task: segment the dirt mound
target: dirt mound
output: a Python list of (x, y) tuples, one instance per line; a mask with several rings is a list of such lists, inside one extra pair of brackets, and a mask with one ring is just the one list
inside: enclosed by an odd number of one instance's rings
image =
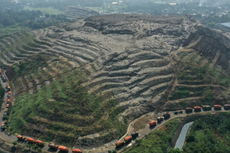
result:
[(230, 37), (227, 36), (220, 31), (215, 30), (202, 26), (197, 26), (196, 29), (197, 29), (195, 33), (191, 33), (188, 39), (184, 42), (183, 47), (188, 48), (195, 49), (193, 50), (199, 51), (200, 55), (202, 55), (206, 57), (211, 63), (216, 64), (220, 66), (229, 74), (230, 74), (230, 66), (229, 64), (230, 54), (229, 50), (230, 46)]

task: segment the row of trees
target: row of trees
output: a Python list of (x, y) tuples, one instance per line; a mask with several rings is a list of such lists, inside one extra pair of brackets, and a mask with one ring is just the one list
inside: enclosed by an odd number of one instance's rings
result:
[(54, 25), (59, 23), (71, 21), (66, 16), (61, 14), (59, 15), (53, 15), (45, 14), (44, 16), (42, 12), (38, 10), (38, 11), (21, 10), (21, 11), (8, 10), (4, 12), (2, 11), (0, 11), (0, 28), (16, 25), (28, 27), (34, 29), (43, 28)]

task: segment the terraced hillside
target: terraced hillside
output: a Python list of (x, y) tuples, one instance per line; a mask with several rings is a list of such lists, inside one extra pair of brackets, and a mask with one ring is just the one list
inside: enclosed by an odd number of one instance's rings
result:
[(98, 11), (97, 13), (96, 11), (84, 8), (74, 7), (70, 7), (66, 10), (65, 14), (66, 12), (67, 17), (75, 19), (82, 18), (87, 18), (85, 17), (100, 15)]
[[(12, 37), (0, 40), (1, 49), (1, 66), (12, 67), (16, 74), (12, 81), (16, 90), (16, 100), (12, 108), (11, 123), (13, 132), (24, 133), (45, 140), (82, 148), (88, 148), (97, 147), (116, 139), (126, 132), (126, 127), (133, 119), (150, 112), (159, 112), (163, 110), (181, 109), (187, 106), (215, 103), (225, 103), (229, 101), (228, 88), (230, 83), (226, 67), (222, 67), (218, 54), (224, 56), (221, 47), (211, 47), (212, 51), (216, 56), (210, 59), (206, 46), (195, 47), (201, 41), (208, 42), (215, 33), (223, 40), (228, 44), (229, 39), (218, 31), (214, 31), (201, 26), (191, 16), (167, 17), (136, 15), (108, 15), (92, 17), (39, 30), (29, 34), (19, 34)], [(201, 30), (206, 31), (201, 34), (203, 39), (198, 39)], [(213, 35), (208, 36), (209, 30)]]

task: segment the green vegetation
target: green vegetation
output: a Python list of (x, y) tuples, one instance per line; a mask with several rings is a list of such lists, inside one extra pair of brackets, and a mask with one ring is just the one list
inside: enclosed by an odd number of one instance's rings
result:
[(206, 116), (203, 118), (197, 120), (193, 123), (190, 134), (186, 137), (186, 144), (183, 148), (183, 153), (206, 153), (210, 152), (215, 153), (226, 153), (230, 151), (230, 121), (229, 116), (230, 118), (230, 113), (220, 113), (222, 114), (210, 115)]
[(63, 14), (63, 12), (59, 10), (52, 7), (47, 7), (39, 8), (35, 8), (27, 6), (26, 7), (25, 5), (24, 10), (35, 11), (40, 11), (44, 14), (56, 15)]
[(17, 139), (16, 141), (13, 141), (12, 143), (15, 147), (18, 143)]
[(153, 131), (148, 135), (147, 135), (145, 139), (136, 140), (136, 142), (134, 146), (130, 149), (126, 151), (123, 152), (128, 153), (165, 153), (167, 152), (167, 148), (168, 148), (171, 142), (173, 136), (179, 124), (181, 119), (175, 119), (166, 123), (161, 129)]
[[(40, 139), (48, 142), (53, 140), (55, 135), (56, 135), (55, 143), (69, 146), (73, 146), (78, 136), (82, 136), (98, 132), (103, 132), (114, 135), (117, 138), (126, 132), (126, 125), (118, 120), (120, 113), (124, 111), (124, 107), (117, 107), (118, 102), (113, 97), (113, 93), (105, 93), (101, 95), (90, 94), (87, 89), (81, 86), (81, 83), (87, 80), (86, 72), (78, 70), (72, 70), (61, 76), (54, 78), (56, 79), (49, 84), (51, 85), (44, 86), (33, 94), (25, 93), (18, 96), (13, 107), (10, 125), (12, 132), (22, 133), (24, 134), (33, 135), (33, 130), (30, 125), (38, 126), (48, 130), (42, 131)], [(14, 70), (16, 71), (17, 75), (16, 81), (18, 77), (34, 73), (35, 76), (39, 67), (49, 67), (44, 56), (39, 56), (32, 61), (34, 62), (22, 63), (18, 66), (14, 66)], [(47, 70), (43, 72), (44, 78), (49, 79), (49, 74)], [(108, 136), (104, 139), (111, 140), (111, 136)]]
[[(67, 19), (67, 17), (60, 12), (56, 10), (55, 11), (50, 8), (45, 8), (41, 11), (46, 10), (50, 10), (50, 12), (45, 13), (47, 14), (41, 12), (40, 10), (19, 10), (21, 11), (14, 10), (0, 11), (0, 38), (3, 38), (12, 34), (16, 32), (25, 31), (27, 31), (31, 29), (37, 29), (55, 25), (59, 23), (71, 21), (72, 20)], [(52, 12), (51, 15), (46, 13), (49, 13)]]

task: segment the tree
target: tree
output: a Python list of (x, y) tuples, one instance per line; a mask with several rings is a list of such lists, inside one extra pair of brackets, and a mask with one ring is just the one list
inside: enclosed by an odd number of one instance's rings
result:
[(175, 148), (171, 148), (167, 153), (182, 153), (182, 152), (179, 148), (173, 149)]
[(190, 134), (186, 137), (186, 142), (189, 143), (190, 142), (194, 142), (195, 140), (195, 139), (194, 135)]
[(17, 141), (13, 141), (12, 143), (15, 147), (18, 143)]

